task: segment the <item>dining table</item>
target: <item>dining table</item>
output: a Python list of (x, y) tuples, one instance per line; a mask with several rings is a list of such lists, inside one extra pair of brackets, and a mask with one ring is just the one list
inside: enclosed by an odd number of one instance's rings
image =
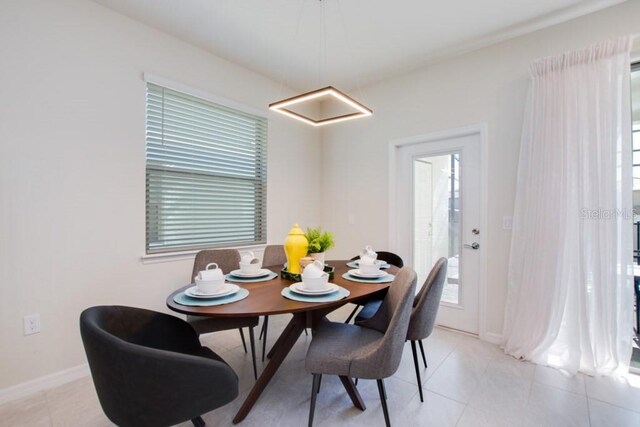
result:
[[(313, 334), (314, 325), (331, 312), (348, 303), (356, 303), (374, 296), (380, 296), (385, 293), (390, 283), (368, 283), (353, 281), (342, 276), (352, 268), (347, 265), (351, 260), (330, 260), (325, 263), (335, 269), (331, 282), (347, 290), (349, 295), (337, 301), (325, 302), (303, 302), (286, 298), (282, 295), (283, 289), (295, 283), (281, 276), (282, 265), (262, 267), (278, 274), (273, 280), (250, 283), (234, 283), (250, 292), (244, 299), (227, 304), (211, 306), (195, 306), (183, 305), (175, 302), (174, 297), (194, 284), (187, 285), (175, 291), (168, 296), (166, 302), (169, 309), (182, 314), (198, 316), (229, 318), (267, 316), (282, 314), (293, 314), (292, 318), (283, 330), (267, 355), (269, 360), (233, 419), (234, 424), (241, 422), (248, 414), (280, 367), (305, 328), (311, 328)], [(352, 380), (348, 378), (339, 378), (355, 406), (364, 411), (365, 406)], [(399, 268), (391, 265), (385, 270), (391, 274), (395, 274)]]

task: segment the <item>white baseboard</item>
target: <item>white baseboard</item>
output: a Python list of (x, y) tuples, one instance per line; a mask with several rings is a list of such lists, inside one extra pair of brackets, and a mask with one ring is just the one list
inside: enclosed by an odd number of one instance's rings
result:
[(90, 373), (88, 364), (84, 364), (35, 379), (0, 390), (0, 404), (15, 400), (71, 382), (89, 375)]
[(483, 335), (482, 340), (483, 340), (490, 343), (498, 345), (502, 344), (503, 340), (503, 336), (500, 334), (489, 332), (485, 332)]

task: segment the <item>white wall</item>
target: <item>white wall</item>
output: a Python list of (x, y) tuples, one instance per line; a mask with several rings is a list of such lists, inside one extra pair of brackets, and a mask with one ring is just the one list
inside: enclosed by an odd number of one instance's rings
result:
[[(169, 292), (185, 283), (190, 273), (192, 260), (147, 264), (141, 263), (145, 241), (144, 103), (146, 87), (141, 75), (146, 71), (265, 111), (269, 102), (293, 94), (288, 90), (280, 94), (280, 82), (274, 82), (93, 3), (85, 0), (2, 0), (0, 8), (0, 389), (86, 362), (78, 331), (78, 317), (82, 309), (96, 304), (124, 304), (166, 311), (164, 301)], [(306, 225), (320, 224), (319, 199), (299, 197), (303, 191), (318, 195), (321, 190), (321, 155), (318, 131), (284, 118), (269, 114), (268, 189), (268, 240), (280, 244), (294, 221)], [(42, 333), (26, 337), (22, 333), (22, 316), (39, 312), (42, 318)]]
[[(324, 198), (333, 202), (323, 206), (323, 225), (336, 233), (337, 246), (332, 256), (345, 257), (353, 255), (366, 243), (380, 249), (388, 248), (388, 183), (387, 149), (390, 140), (481, 123), (488, 124), (487, 162), (485, 166), (488, 170), (488, 229), (483, 231), (483, 250), (487, 251), (487, 332), (501, 335), (506, 294), (510, 232), (502, 229), (502, 216), (512, 214), (521, 127), (528, 85), (528, 66), (535, 59), (582, 47), (604, 39), (640, 32), (640, 1), (629, 1), (618, 6), (455, 58), (364, 88), (364, 103), (374, 110), (374, 116), (323, 130)], [(348, 214), (355, 214), (355, 225), (348, 225)]]

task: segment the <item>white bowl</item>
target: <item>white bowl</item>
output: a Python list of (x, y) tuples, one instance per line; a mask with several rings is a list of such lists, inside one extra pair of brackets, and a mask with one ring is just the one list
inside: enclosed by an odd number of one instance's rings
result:
[(220, 291), (223, 287), (225, 282), (224, 277), (220, 279), (203, 280), (196, 277), (195, 280), (196, 286), (198, 291), (205, 294), (212, 294)]
[(377, 261), (372, 264), (367, 264), (360, 262), (358, 265), (360, 271), (364, 274), (375, 274), (379, 272), (380, 271), (381, 261)]
[(260, 271), (262, 266), (261, 263), (252, 263), (254, 264), (240, 262), (239, 264), (240, 270), (242, 274), (256, 274)]
[(302, 284), (304, 288), (309, 290), (316, 291), (327, 289), (328, 285), (329, 275), (326, 273), (319, 277), (309, 277), (302, 274)]

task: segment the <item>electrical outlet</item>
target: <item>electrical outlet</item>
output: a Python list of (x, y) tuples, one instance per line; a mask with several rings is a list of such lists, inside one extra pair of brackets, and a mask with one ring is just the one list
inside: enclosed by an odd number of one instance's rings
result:
[(31, 314), (33, 315), (24, 316), (23, 320), (24, 324), (24, 335), (29, 335), (39, 333), (41, 330), (41, 323), (39, 314)]
[(511, 216), (503, 216), (502, 223), (503, 229), (506, 230), (511, 230), (513, 225), (513, 217)]

